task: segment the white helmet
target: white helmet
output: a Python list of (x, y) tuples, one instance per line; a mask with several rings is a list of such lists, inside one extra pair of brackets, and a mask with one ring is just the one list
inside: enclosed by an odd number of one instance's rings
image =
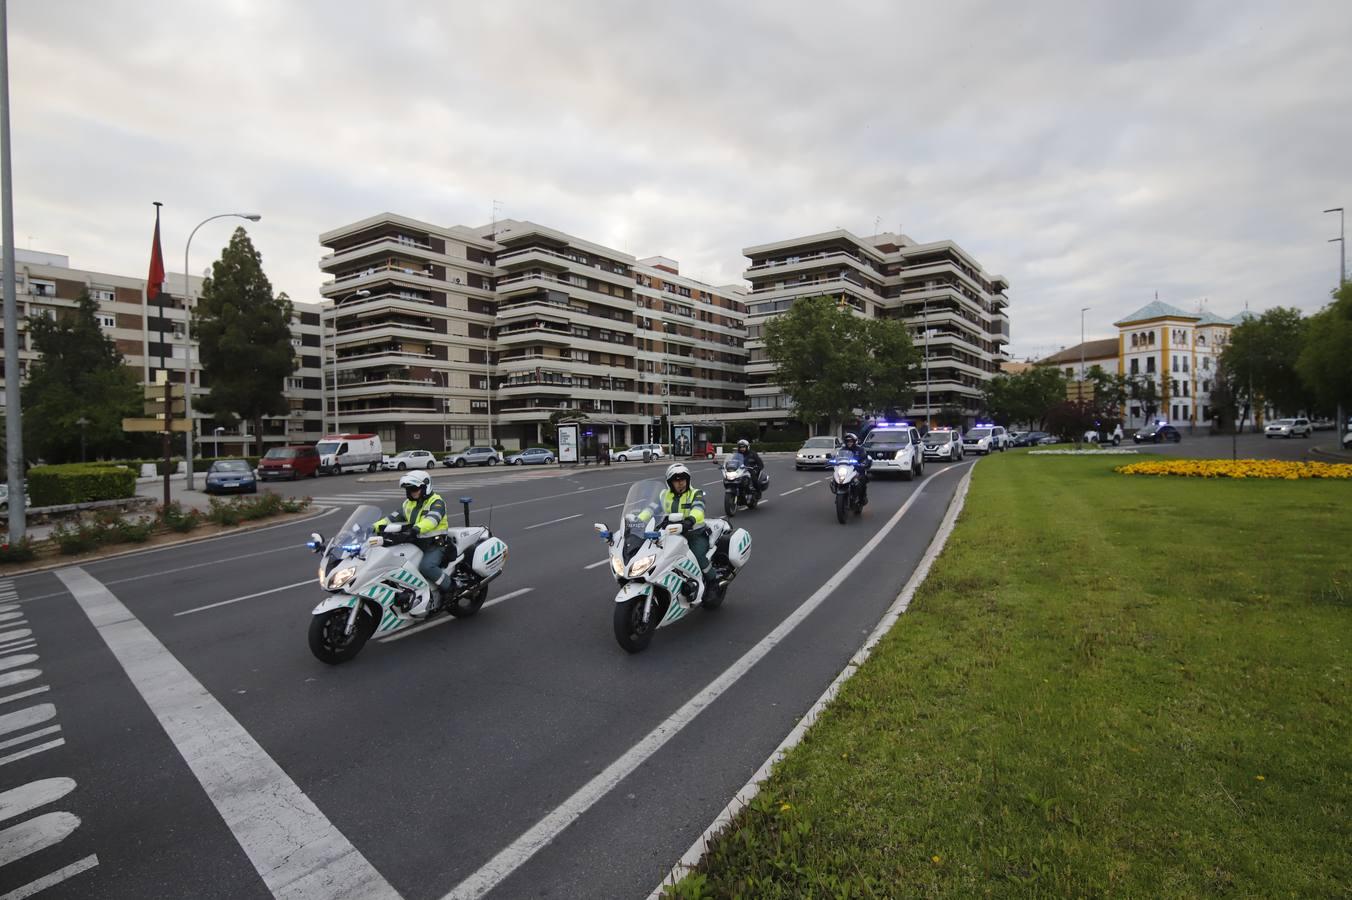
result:
[(691, 479), (690, 470), (682, 463), (674, 463), (667, 468), (665, 475), (665, 481), (669, 488), (673, 479), (677, 477), (684, 477), (688, 483)]
[(747, 451), (750, 449), (750, 445), (749, 441), (745, 439), (742, 439), (737, 442), (737, 449), (740, 451)]
[(424, 470), (414, 470), (408, 472), (401, 477), (399, 481), (400, 486), (405, 490), (406, 494), (420, 489), (424, 491), (424, 496), (431, 493), (431, 479), (429, 473)]

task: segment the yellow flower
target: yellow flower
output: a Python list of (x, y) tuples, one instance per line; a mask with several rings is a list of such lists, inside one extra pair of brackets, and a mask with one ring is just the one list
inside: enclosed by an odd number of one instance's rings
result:
[(1255, 776), (1256, 780), (1261, 782), (1265, 780), (1265, 776), (1260, 774)]
[(940, 864), (942, 861), (942, 857), (938, 855), (933, 855), (931, 858), (931, 862), (935, 864)]
[(786, 812), (792, 809), (791, 803), (785, 802), (781, 804), (780, 811), (782, 812)]
[(1119, 474), (1244, 479), (1248, 478), (1293, 480), (1308, 479), (1352, 479), (1352, 465), (1315, 462), (1304, 462), (1269, 460), (1182, 460), (1145, 461), (1117, 467), (1115, 471)]

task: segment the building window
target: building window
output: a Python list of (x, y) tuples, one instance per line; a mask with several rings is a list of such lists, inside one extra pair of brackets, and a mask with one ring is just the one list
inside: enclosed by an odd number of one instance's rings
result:
[(1155, 357), (1151, 356), (1146, 358), (1146, 373), (1153, 373), (1157, 370), (1155, 364), (1156, 360)]
[(1152, 331), (1148, 333), (1148, 343), (1153, 346), (1155, 343), (1155, 333)]
[(488, 409), (488, 405), (486, 400), (471, 400), (470, 407), (472, 413), (486, 413)]
[(96, 314), (95, 318), (101, 328), (112, 328), (116, 326), (116, 321), (115, 316), (104, 314)]
[(1130, 374), (1134, 375), (1139, 374), (1139, 358), (1132, 358), (1130, 361)]
[(1189, 373), (1189, 359), (1185, 356), (1182, 360), (1182, 369), (1183, 373)]
[(1211, 368), (1211, 362), (1210, 357), (1203, 357), (1203, 369), (1209, 371)]
[(112, 289), (92, 288), (89, 291), (91, 298), (98, 302), (113, 302), (115, 299), (115, 293)]
[(1065, 375), (1068, 377), (1073, 377), (1074, 373), (1074, 368), (1069, 366), (1065, 368)]
[(304, 380), (300, 377), (288, 377), (286, 380), (287, 390), (299, 390), (304, 388)]
[(54, 281), (31, 279), (29, 283), (30, 289), (30, 293), (35, 296), (44, 297), (56, 297), (56, 285)]
[(1179, 364), (1179, 358), (1176, 354), (1171, 357), (1172, 367), (1172, 371), (1176, 373), (1180, 371)]

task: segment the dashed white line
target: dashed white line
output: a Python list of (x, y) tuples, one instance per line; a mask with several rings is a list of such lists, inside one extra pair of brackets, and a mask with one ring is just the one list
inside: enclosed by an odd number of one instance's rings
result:
[(609, 563), (611, 558), (607, 558), (588, 565), (584, 566), (584, 570), (590, 570)]
[(782, 497), (791, 494), (795, 493), (804, 489), (805, 487), (801, 486), (784, 492), (779, 495)]
[(0, 698), (0, 704), (7, 703), (16, 700), (22, 699), (49, 691), (50, 687), (45, 685), (40, 687), (24, 691), (11, 695)]
[(84, 858), (18, 888), (0, 897), (0, 900), (22, 900), (98, 865), (98, 858), (96, 854), (92, 854)]
[(38, 738), (57, 733), (61, 731), (61, 725), (54, 725), (14, 738), (3, 741), (0, 741), (0, 749), (5, 749), (34, 740)]
[(263, 591), (186, 610), (174, 613), (175, 617), (191, 614), (218, 607), (237, 603), (242, 601), (297, 588), (315, 582), (317, 579), (308, 579), (300, 582)]
[(581, 513), (571, 515), (540, 523), (535, 524), (530, 526), (526, 526), (523, 530), (530, 530), (574, 519), (581, 517)]
[[(378, 643), (385, 643), (392, 642), (449, 622), (456, 621), (455, 617), (445, 616), (424, 624), (411, 627), (388, 636), (378, 639)], [(533, 591), (534, 587), (526, 587), (503, 595), (485, 602), (481, 608), (486, 608)]]
[(6, 756), (0, 758), (0, 766), (4, 765), (65, 745), (64, 738), (52, 741)]

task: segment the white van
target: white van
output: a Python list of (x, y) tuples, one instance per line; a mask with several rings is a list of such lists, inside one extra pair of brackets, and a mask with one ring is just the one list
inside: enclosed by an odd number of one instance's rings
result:
[(373, 472), (380, 468), (382, 459), (382, 449), (380, 437), (375, 434), (336, 434), (322, 437), (315, 447), (320, 456), (320, 472), (324, 474), (339, 474), (345, 470), (360, 469)]

